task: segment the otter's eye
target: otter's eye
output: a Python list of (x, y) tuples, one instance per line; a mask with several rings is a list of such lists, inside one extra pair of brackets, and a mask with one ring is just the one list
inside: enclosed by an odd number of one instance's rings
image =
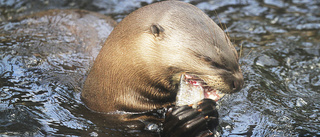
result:
[(224, 65), (218, 63), (213, 61), (211, 61), (211, 66), (213, 66), (217, 68), (222, 69), (229, 71), (232, 71)]
[(202, 60), (209, 63), (213, 60), (210, 58), (210, 57), (198, 54), (196, 56)]
[(216, 62), (209, 57), (207, 56), (200, 55), (199, 57), (198, 55), (198, 57), (206, 62), (212, 66), (212, 67), (222, 69), (229, 71), (231, 70), (229, 69), (224, 65)]
[(213, 60), (209, 57), (203, 57), (203, 60), (207, 62), (211, 62)]

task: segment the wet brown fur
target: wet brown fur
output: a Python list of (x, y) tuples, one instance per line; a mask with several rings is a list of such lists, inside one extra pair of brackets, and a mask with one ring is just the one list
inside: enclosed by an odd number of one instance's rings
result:
[(120, 22), (109, 36), (94, 63), (86, 80), (82, 93), (82, 99), (90, 109), (101, 112), (112, 112), (118, 110), (135, 112), (149, 110), (167, 106), (175, 102), (176, 94), (178, 87), (179, 76), (183, 73), (188, 73), (197, 75), (201, 78), (209, 85), (224, 92), (230, 93), (241, 89), (243, 82), (243, 77), (238, 62), (238, 54), (225, 33), (204, 13), (196, 7), (186, 3), (175, 1), (167, 1), (153, 4), (140, 8), (129, 15)]

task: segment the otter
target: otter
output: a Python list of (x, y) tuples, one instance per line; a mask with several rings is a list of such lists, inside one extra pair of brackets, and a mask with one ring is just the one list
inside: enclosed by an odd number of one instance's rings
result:
[[(111, 113), (118, 111), (135, 112), (143, 112), (171, 106), (175, 104), (180, 78), (182, 74), (192, 78), (201, 80), (205, 86), (213, 90), (217, 90), (223, 93), (232, 93), (240, 90), (244, 82), (242, 73), (238, 62), (239, 58), (237, 52), (227, 36), (224, 32), (214, 21), (198, 8), (190, 4), (177, 1), (164, 1), (145, 6), (133, 12), (126, 17), (116, 26), (107, 39), (103, 47), (97, 57), (86, 79), (82, 90), (81, 97), (87, 107), (96, 112)], [(174, 109), (168, 112), (166, 119), (171, 119), (181, 112), (192, 109), (192, 107), (181, 109)], [(201, 102), (211, 102), (209, 108), (210, 114), (218, 117), (215, 107), (215, 102), (206, 99)], [(171, 134), (183, 123), (174, 126), (174, 127), (164, 124), (164, 132)], [(196, 114), (202, 117), (207, 117), (203, 114)], [(182, 119), (176, 119), (173, 121), (177, 122)], [(185, 129), (177, 131), (183, 132)], [(187, 119), (194, 119), (190, 117)]]
[(243, 76), (239, 65), (237, 52), (226, 34), (221, 30), (217, 24), (198, 8), (190, 4), (176, 1), (164, 1), (143, 7), (133, 12), (126, 17), (116, 26), (107, 39), (103, 47), (97, 57), (84, 84), (82, 92), (82, 99), (87, 106), (94, 111), (103, 112), (112, 112), (118, 110), (134, 112), (143, 111), (165, 107), (175, 102), (179, 78), (181, 74), (190, 74), (195, 75), (204, 81), (208, 86), (226, 93), (231, 93), (240, 90), (243, 84)]

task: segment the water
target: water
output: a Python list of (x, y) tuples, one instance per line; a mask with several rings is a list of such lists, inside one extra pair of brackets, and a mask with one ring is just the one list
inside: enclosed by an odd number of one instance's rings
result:
[[(216, 22), (223, 24), (222, 28), (228, 32), (237, 49), (241, 54), (240, 62), (245, 79), (245, 86), (241, 91), (230, 95), (226, 95), (223, 99), (219, 101), (220, 125), (218, 130), (222, 136), (238, 136), (242, 135), (255, 136), (320, 136), (320, 26), (320, 12), (319, 8), (320, 2), (315, 0), (305, 0), (301, 1), (295, 0), (287, 1), (265, 0), (232, 0), (228, 1), (220, 0), (205, 1), (187, 0), (204, 11)], [(156, 135), (155, 131), (140, 130), (141, 126), (151, 124), (142, 122), (124, 123), (113, 121), (113, 117), (104, 118), (102, 114), (93, 113), (86, 109), (80, 99), (80, 90), (87, 71), (90, 66), (100, 47), (96, 46), (89, 50), (85, 50), (79, 44), (69, 45), (78, 39), (66, 33), (62, 35), (46, 36), (46, 28), (39, 32), (34, 33), (31, 28), (24, 34), (13, 31), (24, 28), (23, 23), (15, 21), (7, 21), (20, 16), (48, 9), (64, 9), (77, 8), (89, 10), (112, 16), (118, 22), (129, 13), (142, 6), (154, 2), (150, 0), (127, 1), (123, 0), (116, 1), (90, 0), (64, 0), (60, 1), (46, 0), (0, 0), (0, 17), (1, 21), (0, 32), (0, 135), (23, 135), (27, 136), (36, 135), (51, 135), (60, 136), (64, 135), (87, 136), (107, 135), (112, 136), (145, 136)], [(107, 37), (108, 33), (98, 35), (102, 37)], [(74, 50), (67, 50), (72, 46)], [(104, 28), (108, 31), (113, 28)], [(155, 127), (152, 123), (149, 127)]]

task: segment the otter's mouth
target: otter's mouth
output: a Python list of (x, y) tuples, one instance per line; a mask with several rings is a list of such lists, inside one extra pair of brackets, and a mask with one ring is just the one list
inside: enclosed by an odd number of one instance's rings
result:
[(209, 99), (211, 99), (217, 101), (222, 98), (225, 94), (220, 91), (220, 90), (214, 88), (214, 87), (207, 85), (207, 83), (196, 75), (182, 74), (180, 80), (180, 86), (179, 90), (177, 94), (176, 101), (176, 105), (178, 106), (195, 104), (199, 101), (206, 98)]

